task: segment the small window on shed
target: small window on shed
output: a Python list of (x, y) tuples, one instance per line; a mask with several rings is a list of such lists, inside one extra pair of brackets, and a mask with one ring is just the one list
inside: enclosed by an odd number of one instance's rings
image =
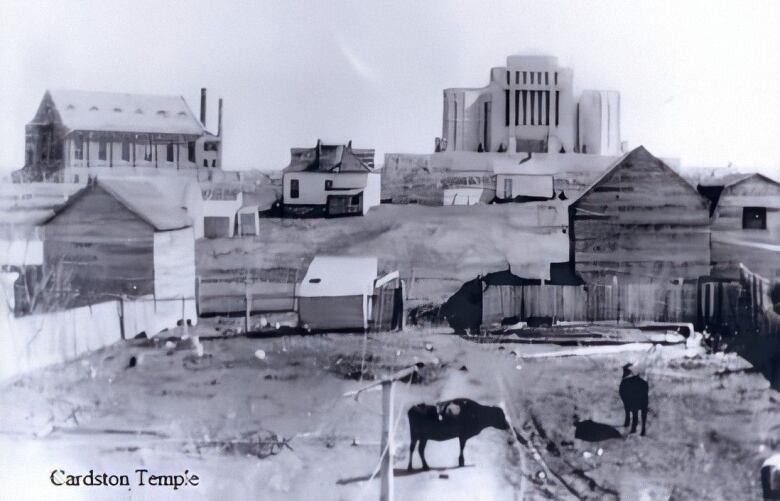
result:
[(333, 186), (333, 181), (331, 180), (325, 180), (325, 190), (331, 190)]
[(744, 207), (742, 217), (742, 229), (766, 229), (766, 207)]
[(290, 184), (290, 198), (299, 198), (299, 180), (297, 179), (291, 179)]
[(320, 283), (321, 281), (321, 279), (319, 278), (311, 278), (313, 279), (309, 279), (309, 283)]

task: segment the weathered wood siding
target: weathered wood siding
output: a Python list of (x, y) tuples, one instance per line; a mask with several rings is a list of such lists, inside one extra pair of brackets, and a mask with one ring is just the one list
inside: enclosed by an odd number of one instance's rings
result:
[(587, 282), (605, 282), (618, 275), (622, 280), (639, 281), (673, 278), (693, 279), (709, 273), (710, 259), (709, 202), (661, 161), (641, 147), (633, 151), (570, 207), (570, 227), (571, 255), (576, 270)]
[(154, 235), (153, 228), (100, 187), (96, 186), (78, 195), (78, 199), (44, 227), (44, 275), (57, 274), (66, 282), (59, 287), (63, 294), (76, 298), (74, 302), (83, 304), (99, 298), (109, 298), (124, 294), (136, 296), (154, 294)]
[(713, 231), (728, 230), (742, 230), (742, 208), (747, 207), (765, 207), (767, 211), (767, 232), (780, 235), (780, 186), (757, 175), (733, 185), (725, 187), (720, 196), (714, 216), (712, 227)]
[(516, 286), (490, 286), (482, 294), (482, 325), (488, 327), (498, 325), (502, 319), (515, 316), (524, 321), (531, 317), (548, 317), (560, 321), (618, 321), (633, 322), (648, 321), (695, 322), (697, 317), (697, 282), (691, 281), (679, 284), (672, 284), (668, 282), (643, 283), (591, 284), (584, 286), (538, 285)]

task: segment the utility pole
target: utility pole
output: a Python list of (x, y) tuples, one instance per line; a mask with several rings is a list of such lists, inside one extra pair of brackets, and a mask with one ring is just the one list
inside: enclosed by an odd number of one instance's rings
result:
[(380, 495), (380, 501), (393, 501), (394, 497), (393, 480), (393, 455), (394, 451), (393, 428), (394, 411), (393, 400), (394, 396), (393, 385), (395, 381), (412, 376), (418, 370), (418, 366), (410, 366), (358, 390), (347, 392), (343, 396), (353, 396), (357, 402), (360, 394), (365, 391), (372, 391), (381, 386), (382, 394), (382, 423), (379, 473), (381, 482)]

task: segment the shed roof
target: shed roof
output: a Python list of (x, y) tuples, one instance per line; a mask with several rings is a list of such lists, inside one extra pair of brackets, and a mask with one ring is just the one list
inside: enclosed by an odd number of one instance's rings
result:
[(376, 257), (352, 257), (316, 256), (309, 266), (305, 276), (298, 288), (298, 295), (302, 297), (311, 297), (369, 295), (373, 293), (374, 283), (377, 277), (378, 261)]
[(108, 180), (96, 180), (71, 197), (62, 205), (56, 209), (54, 214), (44, 224), (48, 223), (81, 198), (97, 187), (102, 188), (128, 209), (153, 227), (155, 231), (167, 231), (181, 229), (191, 226), (192, 222), (184, 207), (174, 202), (169, 201), (171, 197), (164, 196), (151, 182), (125, 179), (110, 179)]
[(705, 187), (727, 187), (732, 186), (754, 177), (762, 178), (764, 180), (771, 183), (780, 185), (778, 182), (760, 173), (734, 173), (715, 177), (706, 177), (701, 179), (698, 184)]
[(326, 145), (319, 141), (314, 148), (291, 148), (291, 162), (284, 170), (284, 172), (372, 172), (374, 168), (374, 149), (353, 150), (350, 142), (346, 145)]
[(71, 130), (177, 134), (194, 135), (201, 135), (205, 132), (202, 125), (197, 119), (182, 96), (163, 96), (62, 89), (46, 91), (52, 100), (64, 126)]

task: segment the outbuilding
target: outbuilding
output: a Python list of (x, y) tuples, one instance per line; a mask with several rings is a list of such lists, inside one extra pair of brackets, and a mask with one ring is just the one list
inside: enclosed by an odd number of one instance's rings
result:
[[(378, 260), (374, 257), (317, 256), (312, 260), (305, 275), (296, 292), (300, 323), (315, 331), (355, 331), (366, 330), (377, 321), (374, 309), (374, 303), (383, 304), (381, 290), (389, 285), (397, 285), (392, 291), (400, 291), (400, 282), (397, 271), (378, 278)], [(398, 302), (394, 301), (393, 314), (387, 317), (398, 317)], [(385, 323), (379, 318), (379, 324)]]
[(113, 179), (92, 181), (56, 210), (43, 226), (43, 274), (54, 278), (49, 292), (67, 298), (69, 307), (126, 297), (168, 303), (182, 313), (177, 318), (186, 317), (196, 323), (195, 304), (195, 252), (192, 222), (185, 209), (171, 202), (150, 182)]

